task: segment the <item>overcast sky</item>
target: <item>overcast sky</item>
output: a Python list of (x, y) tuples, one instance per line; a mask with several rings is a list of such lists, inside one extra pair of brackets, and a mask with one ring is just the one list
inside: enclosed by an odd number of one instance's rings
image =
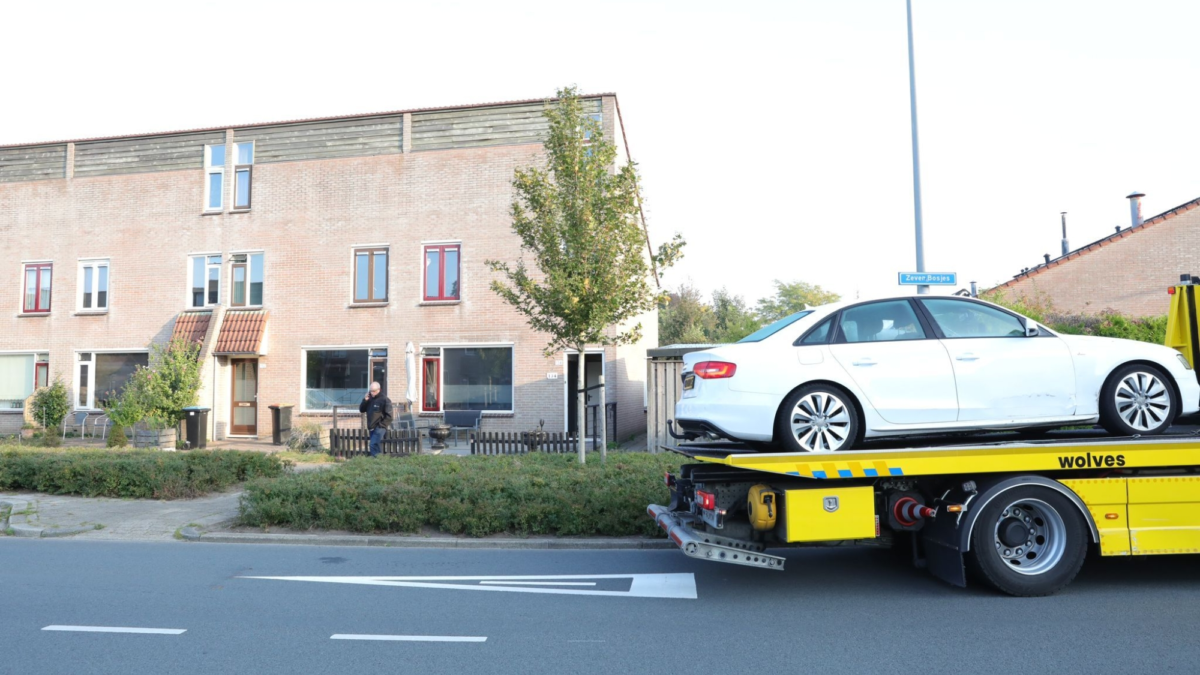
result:
[[(669, 287), (689, 279), (706, 292), (723, 285), (750, 300), (769, 293), (772, 279), (809, 281), (853, 297), (897, 292), (896, 273), (915, 269), (904, 0), (802, 0), (790, 2), (524, 2), (156, 2), (142, 4), (114, 1), (100, 3), (6, 3), (3, 8), (5, 66), (0, 144), (143, 132), (547, 96), (566, 83), (619, 96), (631, 150), (644, 175), (647, 216), (656, 243), (679, 230), (688, 241), (685, 261), (663, 279)], [(1067, 211), (1072, 248), (1129, 225), (1127, 193), (1143, 190), (1146, 218), (1200, 196), (1200, 50), (1196, 42), (1200, 2), (1158, 2), (913, 0), (928, 271), (958, 272), (961, 281), (998, 282), (1060, 250), (1059, 211)]]

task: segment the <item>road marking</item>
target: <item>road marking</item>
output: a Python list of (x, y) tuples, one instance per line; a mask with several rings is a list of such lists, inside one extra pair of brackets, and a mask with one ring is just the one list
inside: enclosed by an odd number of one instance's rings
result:
[[(663, 574), (558, 575), (538, 576), (432, 576), (424, 577), (364, 576), (248, 576), (239, 578), (254, 579), (422, 588), (527, 593), (680, 599), (697, 599), (694, 575), (690, 573), (667, 573)], [(528, 587), (524, 585), (482, 585), (486, 581), (506, 581), (533, 584), (571, 580), (597, 580), (602, 579), (630, 579), (629, 590), (590, 590), (567, 588)], [(472, 584), (451, 582), (477, 582)]]
[(143, 628), (133, 627), (80, 626), (65, 625), (51, 625), (40, 629), (46, 631), (86, 632), (117, 633), (154, 634), (174, 635), (178, 635), (186, 632), (186, 629)]
[(457, 636), (427, 636), (405, 635), (380, 635), (358, 634), (333, 634), (330, 639), (337, 640), (395, 641), (428, 642), (468, 642), (479, 643), (487, 641), (487, 637)]
[(544, 581), (495, 581), (485, 580), (478, 582), (483, 585), (527, 585), (550, 586), (596, 586), (596, 582), (566, 582)]

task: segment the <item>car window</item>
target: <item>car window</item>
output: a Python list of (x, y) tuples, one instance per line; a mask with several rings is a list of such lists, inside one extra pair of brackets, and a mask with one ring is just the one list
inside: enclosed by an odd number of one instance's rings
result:
[(787, 316), (768, 325), (737, 341), (739, 343), (745, 343), (758, 342), (774, 334), (799, 320), (800, 319), (812, 313), (812, 310), (805, 310)]
[(861, 305), (844, 310), (838, 331), (840, 341), (850, 343), (911, 340), (925, 338), (925, 334), (915, 313), (907, 300), (891, 300)]
[(997, 309), (978, 303), (946, 299), (930, 299), (921, 301), (931, 314), (944, 335), (948, 338), (974, 338), (1019, 337), (1026, 336), (1025, 328), (1017, 317)]
[(823, 344), (827, 342), (832, 324), (832, 317), (825, 320), (808, 334), (801, 342), (803, 344)]

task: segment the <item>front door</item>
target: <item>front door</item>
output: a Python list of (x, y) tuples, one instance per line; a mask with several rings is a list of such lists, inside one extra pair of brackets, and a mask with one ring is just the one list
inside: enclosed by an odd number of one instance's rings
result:
[(386, 371), (386, 365), (387, 361), (386, 357), (374, 357), (370, 359), (371, 373), (371, 381), (380, 383), (381, 389), (381, 394), (386, 397), (388, 393)]
[(256, 359), (232, 359), (231, 364), (233, 372), (231, 424), (230, 433), (234, 435), (257, 435), (257, 395), (258, 383)]
[[(568, 357), (567, 380), (565, 384), (567, 392), (567, 428), (569, 433), (575, 433), (578, 427), (577, 420), (578, 397), (576, 393), (578, 386), (578, 354), (570, 354)], [(586, 357), (586, 368), (585, 375), (587, 388), (598, 384), (603, 367), (602, 360), (602, 354), (597, 353), (593, 354), (589, 353)], [(599, 404), (599, 392), (597, 388), (587, 392), (586, 404), (590, 406)], [(586, 423), (588, 431), (592, 431), (593, 422), (591, 416), (593, 411), (590, 407), (586, 412)]]

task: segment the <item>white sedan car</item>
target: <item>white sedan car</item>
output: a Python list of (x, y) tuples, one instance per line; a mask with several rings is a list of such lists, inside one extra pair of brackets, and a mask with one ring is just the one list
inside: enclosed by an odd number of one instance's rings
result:
[(827, 305), (788, 316), (733, 344), (684, 355), (683, 396), (676, 406), (676, 423), (689, 437), (719, 437), (795, 452), (825, 452), (850, 449), (865, 439), (913, 434), (1012, 429), (1043, 429), (1098, 422), (1113, 435), (1160, 434), (1179, 416), (1200, 410), (1200, 383), (1183, 355), (1164, 346), (1119, 339), (1055, 334), (1034, 321), (993, 304), (969, 298), (921, 296)]

